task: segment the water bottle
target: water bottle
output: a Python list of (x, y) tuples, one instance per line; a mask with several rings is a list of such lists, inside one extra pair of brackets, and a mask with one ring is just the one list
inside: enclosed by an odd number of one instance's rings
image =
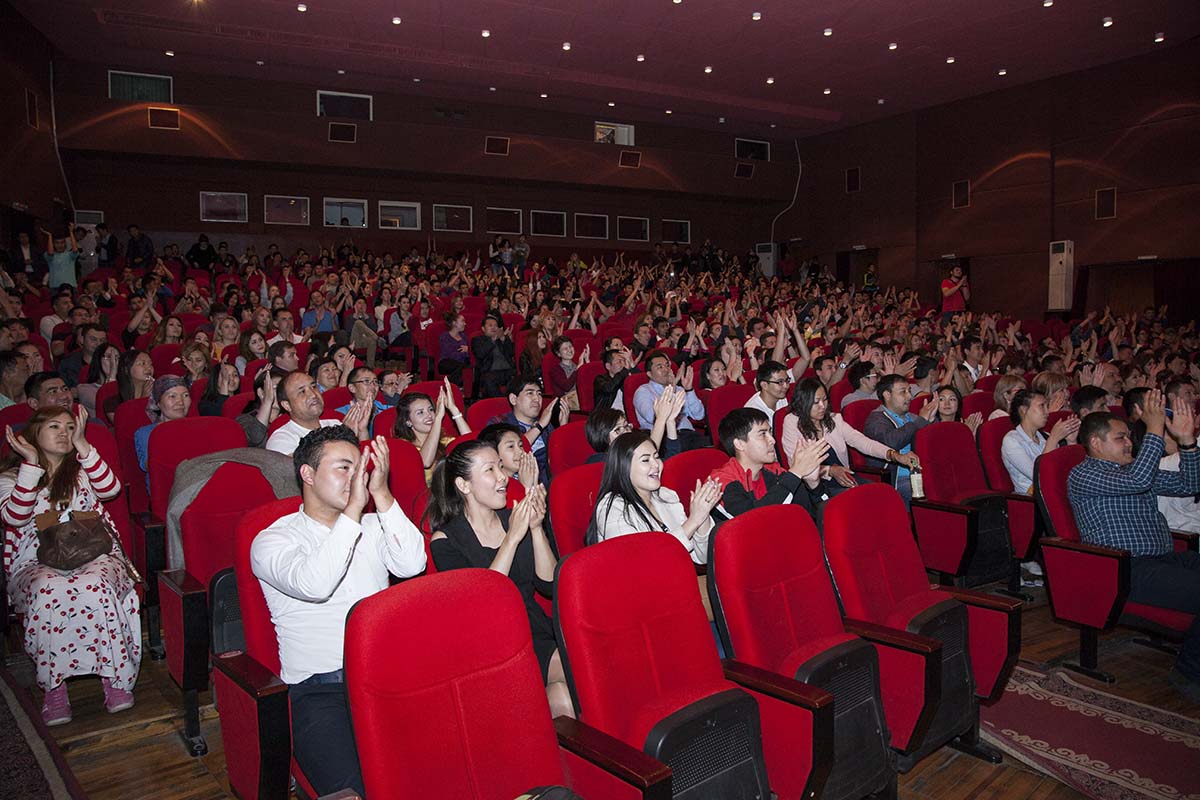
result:
[(911, 493), (912, 499), (924, 499), (925, 495), (923, 483), (923, 477), (919, 466), (915, 466), (911, 468), (910, 479)]

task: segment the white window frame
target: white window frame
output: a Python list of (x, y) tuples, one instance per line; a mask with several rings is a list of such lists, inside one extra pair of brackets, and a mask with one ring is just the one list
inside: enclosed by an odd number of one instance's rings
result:
[[(602, 144), (595, 140), (595, 134), (596, 126), (610, 126), (617, 130), (618, 136), (612, 143), (617, 146), (630, 147), (635, 147), (635, 128), (634, 124), (613, 122), (601, 120), (595, 120), (593, 127), (593, 143)], [(627, 143), (619, 141), (619, 133), (623, 129), (627, 130), (629, 135)]]
[[(325, 95), (349, 97), (364, 99), (368, 99), (369, 103), (369, 117), (367, 121), (373, 122), (374, 118), (373, 113), (374, 109), (373, 102), (373, 95), (366, 94), (317, 89), (315, 95), (316, 109), (316, 113), (319, 118), (330, 119), (330, 115), (321, 115), (321, 95)], [(350, 119), (358, 119), (356, 118), (347, 118)]]
[(524, 213), (522, 209), (518, 208), (496, 207), (485, 207), (485, 226), (486, 224), (487, 211), (493, 211), (516, 212), (519, 223), (519, 230), (515, 231), (511, 231), (493, 230), (489, 228), (486, 232), (490, 234), (511, 235), (524, 235), (523, 225)]
[[(669, 241), (680, 244), (686, 244), (690, 245), (692, 242), (690, 237), (691, 231), (691, 224), (690, 220), (684, 219), (667, 219), (665, 218), (660, 222), (665, 223), (683, 223), (687, 225), (687, 231), (688, 235), (686, 239), (677, 240), (673, 239), (669, 240)], [(668, 240), (663, 236), (664, 242)]]
[[(563, 211), (530, 209), (530, 236), (534, 236), (546, 238), (567, 238), (567, 214)], [(562, 235), (553, 234), (537, 233), (534, 230), (534, 215), (539, 213), (561, 216), (563, 233)]]
[[(309, 196), (297, 196), (283, 195), (265, 194), (263, 200), (263, 223), (271, 225), (279, 225), (300, 226), (309, 227), (312, 221), (311, 214), (311, 201)], [(283, 222), (267, 220), (267, 200), (274, 199), (299, 200), (303, 200), (306, 205), (308, 219), (308, 223), (296, 222)]]
[[(575, 239), (610, 240), (610, 215), (606, 214), (583, 212), (574, 212), (573, 217)], [(604, 218), (605, 222), (605, 233), (604, 237), (586, 236), (579, 234), (578, 221), (580, 217)]]
[[(200, 221), (222, 224), (248, 224), (249, 212), (248, 193), (240, 192), (208, 191), (199, 191), (198, 197)], [(209, 219), (204, 216), (204, 208), (203, 197), (206, 195), (220, 195), (239, 196), (243, 198), (245, 211), (245, 218), (238, 220), (216, 219)]]
[[(388, 200), (379, 200), (377, 203), (377, 227), (381, 230), (412, 231), (418, 231), (422, 229), (422, 222), (421, 203), (414, 201)], [(382, 223), (383, 209), (384, 205), (396, 206), (414, 209), (416, 213), (416, 227), (390, 226), (384, 226)]]
[(767, 155), (766, 162), (771, 162), (771, 142), (764, 140), (759, 140), (741, 137), (735, 137), (735, 157), (739, 160), (754, 162), (759, 160), (758, 159), (738, 157), (738, 142), (748, 142), (756, 144), (766, 145), (767, 151)]
[[(76, 225), (95, 225), (105, 222), (105, 217), (104, 212), (99, 210), (79, 209), (75, 209), (73, 216), (73, 220)], [(98, 215), (98, 219), (91, 222), (82, 222), (78, 219), (80, 214)]]
[[(618, 215), (617, 220), (616, 232), (618, 241), (650, 242), (650, 218), (646, 217)], [(637, 239), (625, 238), (620, 236), (620, 223), (622, 219), (644, 221), (646, 224), (646, 237)]]
[[(434, 231), (448, 233), (473, 233), (473, 206), (469, 205), (442, 203), (433, 203), (432, 207), (431, 226)], [(470, 227), (466, 230), (462, 230), (441, 228), (436, 227), (436, 210), (439, 208), (466, 208), (469, 212)]]
[[(352, 229), (365, 229), (369, 227), (368, 223), (369, 217), (369, 204), (367, 200), (362, 198), (322, 197), (322, 219), (324, 227)], [(361, 203), (363, 206), (363, 216), (364, 224), (361, 226), (343, 226), (339, 224), (331, 224), (327, 222), (325, 212), (327, 203), (332, 202), (340, 203)]]
[[(169, 104), (175, 105), (173, 85), (173, 76), (160, 74), (147, 73), (125, 70), (107, 69), (107, 90), (109, 99), (113, 99), (111, 88), (111, 78), (113, 74), (127, 75), (143, 77), (160, 78), (164, 78), (169, 81), (170, 91), (170, 97)], [(137, 101), (127, 101), (123, 100), (119, 102), (139, 102)]]

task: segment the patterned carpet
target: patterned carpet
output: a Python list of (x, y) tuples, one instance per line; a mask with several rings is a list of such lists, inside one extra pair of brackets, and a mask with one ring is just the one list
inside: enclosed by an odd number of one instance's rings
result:
[(0, 668), (0, 797), (27, 800), (86, 800), (86, 796), (69, 770), (41, 721), (39, 712), (26, 690), (18, 687), (8, 671)]
[(1200, 721), (1112, 695), (1077, 681), (1070, 673), (1060, 670), (1036, 670), (1027, 665), (1017, 666), (1003, 696), (995, 705), (981, 709), (981, 732), (986, 741), (1032, 767), (1058, 779), (1097, 800), (1139, 799), (1170, 800), (1200, 800)]

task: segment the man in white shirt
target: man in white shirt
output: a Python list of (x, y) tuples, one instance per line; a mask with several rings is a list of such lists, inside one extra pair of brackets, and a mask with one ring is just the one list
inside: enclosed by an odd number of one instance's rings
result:
[[(426, 563), (423, 536), (401, 510), (388, 488), (389, 451), (385, 437), (378, 437), (361, 456), (355, 435), (340, 427), (321, 429), (304, 437), (294, 452), (294, 464), (304, 503), (299, 510), (278, 520), (253, 540), (250, 563), (265, 595), (278, 640), (282, 679), (288, 684), (292, 720), (293, 756), (319, 795), (350, 788), (363, 795), (363, 784), (345, 693), (343, 663), (345, 617), (356, 602), (387, 588), (389, 572), (401, 578), (420, 574)], [(373, 500), (378, 513), (362, 514), (368, 498)], [(368, 459), (374, 468), (367, 474)]]
[(294, 315), (287, 307), (276, 308), (273, 314), (273, 323), (276, 333), (266, 340), (268, 345), (283, 341), (293, 344), (298, 344), (305, 341), (305, 337), (295, 332), (294, 325)]
[(967, 336), (962, 340), (963, 362), (971, 377), (972, 381), (977, 381), (990, 372), (985, 358), (985, 348), (980, 338), (975, 336)]
[(296, 371), (285, 376), (279, 387), (280, 396), (279, 403), (282, 410), (289, 415), (289, 420), (270, 435), (265, 445), (266, 449), (292, 456), (301, 439), (310, 432), (319, 428), (345, 425), (361, 441), (368, 440), (367, 427), (370, 409), (361, 403), (354, 402), (341, 421), (320, 418), (324, 411), (324, 401), (316, 380), (307, 374)]
[(754, 384), (758, 391), (746, 401), (744, 407), (756, 409), (766, 414), (768, 426), (773, 425), (774, 412), (788, 407), (787, 395), (789, 384), (787, 367), (779, 362), (769, 360), (762, 363), (756, 373)]
[(56, 296), (53, 302), (53, 313), (42, 317), (39, 326), (39, 332), (48, 345), (52, 341), (53, 329), (66, 321), (74, 302), (70, 292), (65, 292)]

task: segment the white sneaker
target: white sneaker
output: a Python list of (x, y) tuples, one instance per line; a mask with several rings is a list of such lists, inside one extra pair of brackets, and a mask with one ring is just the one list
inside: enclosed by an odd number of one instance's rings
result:
[(1044, 572), (1041, 566), (1038, 562), (1031, 560), (1032, 561), (1023, 562), (1022, 567), (1025, 571), (1032, 575), (1039, 577), (1043, 576)]

